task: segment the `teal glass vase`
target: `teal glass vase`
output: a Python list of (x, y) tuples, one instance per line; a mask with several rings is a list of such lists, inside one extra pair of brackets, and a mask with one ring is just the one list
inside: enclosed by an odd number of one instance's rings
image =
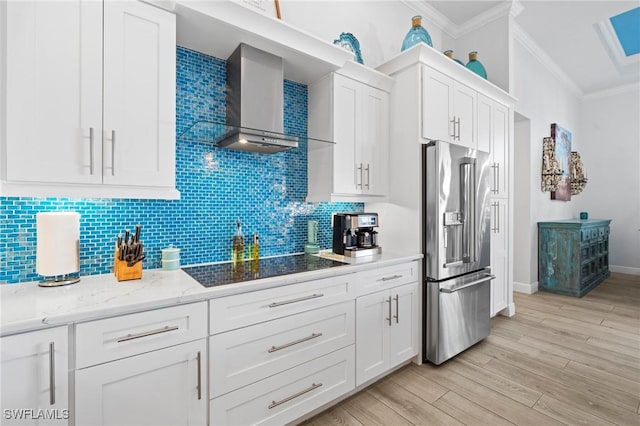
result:
[(487, 80), (487, 73), (484, 67), (481, 62), (477, 58), (477, 51), (473, 51), (469, 53), (469, 61), (466, 65), (466, 67), (478, 75)]
[(461, 61), (453, 57), (453, 50), (447, 50), (443, 52), (444, 55), (453, 60), (457, 63), (462, 66), (465, 66), (465, 64)]
[(417, 16), (412, 17), (412, 27), (406, 35), (402, 44), (401, 51), (403, 51), (413, 46), (418, 43), (423, 42), (432, 47), (432, 42), (431, 38), (429, 34), (425, 28), (421, 26), (421, 19), (422, 19), (420, 15), (415, 15)]

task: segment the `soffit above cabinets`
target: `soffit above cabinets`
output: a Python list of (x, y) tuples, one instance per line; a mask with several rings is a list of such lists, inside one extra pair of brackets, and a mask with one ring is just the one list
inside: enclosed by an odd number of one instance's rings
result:
[(177, 16), (177, 45), (226, 60), (241, 42), (284, 58), (284, 77), (289, 80), (305, 84), (310, 84), (330, 72), (337, 70), (353, 57), (352, 53), (268, 15), (253, 10), (248, 7), (233, 1), (185, 1), (179, 0), (170, 2), (158, 2), (158, 4), (173, 11)]

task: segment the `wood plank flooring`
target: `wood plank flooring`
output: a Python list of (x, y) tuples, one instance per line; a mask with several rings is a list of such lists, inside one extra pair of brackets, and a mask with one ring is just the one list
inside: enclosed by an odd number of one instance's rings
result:
[(515, 293), (516, 314), (513, 318), (497, 317), (492, 320), (491, 334), (487, 339), (440, 366), (410, 364), (337, 405), (306, 421), (304, 426), (337, 425), (515, 425), (597, 425), (640, 426), (640, 276), (612, 273), (610, 278), (581, 299), (542, 292), (531, 295)]

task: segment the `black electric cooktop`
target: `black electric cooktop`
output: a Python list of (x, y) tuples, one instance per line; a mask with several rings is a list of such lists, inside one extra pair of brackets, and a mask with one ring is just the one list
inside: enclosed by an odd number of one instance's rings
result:
[(257, 279), (265, 278), (309, 271), (314, 271), (346, 265), (345, 263), (306, 254), (291, 255), (260, 259), (256, 261), (247, 261), (235, 264), (227, 263), (211, 264), (181, 268), (205, 287), (210, 287), (245, 282)]

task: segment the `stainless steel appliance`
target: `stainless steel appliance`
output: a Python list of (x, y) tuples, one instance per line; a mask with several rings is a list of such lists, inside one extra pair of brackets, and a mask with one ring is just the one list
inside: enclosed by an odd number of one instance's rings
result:
[(227, 125), (231, 126), (231, 131), (216, 145), (230, 149), (266, 153), (275, 153), (298, 147), (298, 137), (283, 135), (283, 96), (284, 90), (283, 59), (277, 56), (245, 44), (241, 43), (229, 57), (227, 61), (227, 80), (226, 103)]
[(494, 278), (490, 273), (490, 249), (489, 158), (488, 154), (438, 140), (422, 146), (423, 187), (423, 268), (424, 274), (423, 351), (424, 359), (436, 364), (440, 364), (488, 336), (490, 328), (490, 281)]
[(340, 254), (349, 257), (354, 257), (367, 256), (380, 253), (381, 249), (378, 245), (377, 235), (378, 217), (378, 213), (335, 213), (333, 220), (333, 253)]

